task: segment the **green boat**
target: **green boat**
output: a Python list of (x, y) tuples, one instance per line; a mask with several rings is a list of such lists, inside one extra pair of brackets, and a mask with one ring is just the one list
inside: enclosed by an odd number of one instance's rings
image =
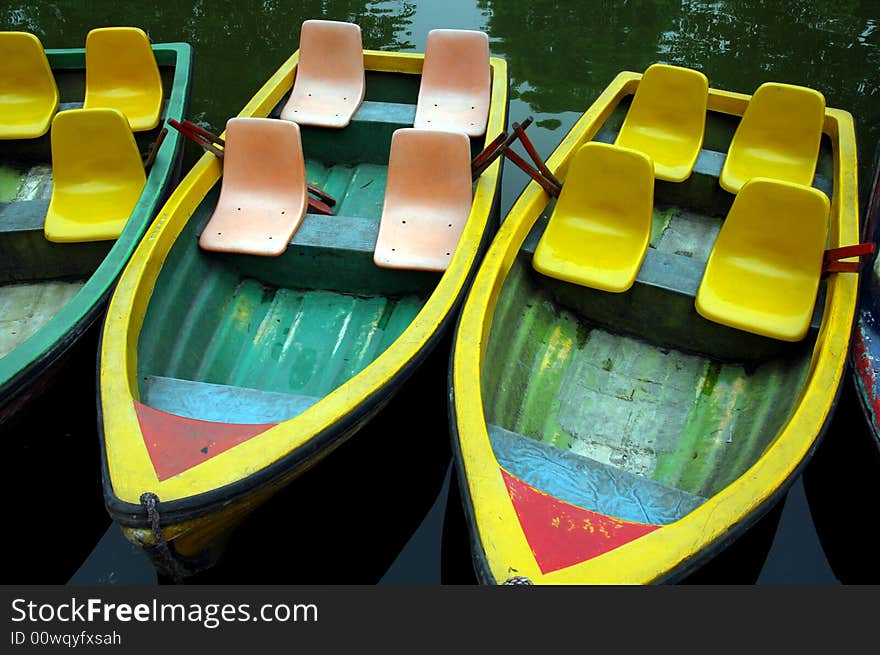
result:
[[(82, 110), (86, 93), (86, 48), (45, 50), (48, 86), (53, 78), (58, 90), (54, 103), (58, 114), (50, 114), (44, 126), (45, 134), (31, 138), (0, 138), (0, 422), (7, 421), (50, 384), (69, 353), (93, 324), (100, 319), (116, 281), (147, 228), (179, 177), (184, 138), (175, 131), (160, 139), (165, 118), (182, 118), (188, 109), (192, 67), (192, 48), (186, 43), (152, 44), (152, 50), (161, 80), (162, 98), (156, 127), (130, 132), (124, 125), (124, 137), (131, 143), (132, 133), (141, 159), (152, 157), (141, 192), (117, 238), (98, 235), (97, 239), (74, 242), (49, 241), (45, 222), (53, 191), (52, 139), (48, 122), (54, 115), (56, 122), (77, 112), (96, 112), (103, 121), (105, 109)], [(37, 42), (34, 36), (8, 32), (27, 42)], [(86, 168), (74, 160), (67, 163), (67, 170)], [(0, 64), (0, 73), (6, 73), (5, 64)], [(74, 125), (74, 136), (82, 125)], [(134, 28), (111, 28), (117, 31)]]

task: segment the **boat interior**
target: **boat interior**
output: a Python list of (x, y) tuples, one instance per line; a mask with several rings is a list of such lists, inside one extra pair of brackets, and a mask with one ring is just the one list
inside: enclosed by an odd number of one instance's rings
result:
[[(731, 145), (749, 118), (700, 109), (701, 131), (677, 109), (634, 112), (639, 93), (624, 98), (582, 152), (599, 155), (605, 174), (622, 165), (612, 154), (634, 167), (632, 149), (669, 148), (678, 150), (675, 174), (649, 182), (640, 177), (615, 182), (598, 176), (595, 204), (582, 200), (582, 207), (601, 208), (572, 228), (565, 185), (573, 185), (570, 194), (584, 194), (589, 181), (579, 177), (577, 155), (570, 161), (559, 200), (551, 198), (525, 240), (500, 290), (483, 359), (481, 383), (484, 411), (492, 448), (501, 467), (534, 487), (574, 505), (627, 520), (662, 525), (678, 520), (745, 472), (754, 463), (788, 419), (807, 375), (825, 304), (825, 281), (821, 278), (822, 254), (827, 245), (828, 199), (833, 195), (833, 146), (814, 119), (816, 153), (810, 165), (811, 185), (796, 190), (817, 202), (818, 222), (810, 238), (797, 234), (808, 230), (799, 205), (781, 211), (772, 201), (782, 182), (761, 198), (762, 207), (749, 206), (754, 195), (728, 192), (719, 182), (727, 161), (739, 154)], [(756, 307), (758, 316), (751, 324), (737, 326), (704, 316), (697, 301), (713, 283), (709, 261), (743, 304), (732, 311), (740, 318)], [(795, 332), (772, 337), (758, 325), (767, 314), (787, 315), (787, 297), (767, 296), (804, 273), (808, 308)], [(589, 269), (590, 258), (609, 257), (632, 274), (610, 292), (602, 272)], [(791, 265), (772, 259), (790, 247), (782, 240), (813, 249), (808, 262)], [(764, 221), (744, 236), (736, 212)], [(650, 89), (654, 103), (678, 95)], [(633, 126), (629, 117), (636, 113), (648, 121)], [(624, 127), (638, 136), (619, 142)], [(682, 161), (693, 169), (679, 182)], [(693, 158), (685, 140), (698, 138)], [(617, 219), (627, 212), (638, 214), (635, 219)], [(606, 153), (614, 143), (621, 153)]]
[[(287, 117), (298, 122), (305, 177), (279, 182), (299, 194), (316, 188), (334, 200), (329, 214), (310, 196), (304, 216), (294, 200), (257, 207), (256, 193), (233, 195), (234, 177), (224, 175), (199, 203), (169, 252), (151, 295), (138, 340), (138, 400), (148, 407), (186, 418), (229, 423), (263, 423), (289, 420), (357, 374), (401, 336), (426, 303), (452, 257), (473, 202), (471, 158), (482, 150), (486, 128), (478, 135), (412, 128), (426, 88), (421, 74), (363, 70), (362, 46), (350, 47), (351, 27), (340, 31), (329, 21), (306, 21), (300, 46), (300, 63), (292, 89), (264, 119), (234, 119), (271, 128)], [(338, 58), (351, 50), (362, 67), (340, 63), (331, 84), (320, 84), (311, 75), (330, 75), (314, 64), (309, 48), (321, 41), (312, 29), (330, 22), (333, 33), (326, 38), (347, 40), (332, 52)], [(241, 198), (228, 211), (277, 221), (270, 230), (249, 219), (239, 224), (240, 238), (229, 237), (219, 225), (231, 197)], [(456, 92), (448, 87), (445, 97), (451, 107), (479, 105), (468, 97), (471, 87)], [(275, 242), (285, 220), (294, 234), (266, 257), (270, 234)], [(480, 70), (491, 80), (488, 46), (466, 71)], [(223, 167), (233, 166), (234, 146), (229, 121)], [(358, 77), (363, 81), (362, 99), (346, 122), (352, 96), (359, 93)], [(319, 120), (301, 119), (316, 107), (337, 107), (320, 113)], [(490, 86), (477, 90), (488, 114)], [(468, 32), (465, 36), (488, 42), (485, 33)], [(442, 78), (447, 87), (457, 85), (454, 74)], [(249, 182), (261, 189), (266, 178)], [(426, 56), (424, 71), (433, 65)], [(441, 42), (433, 51), (443, 53)], [(431, 103), (442, 101), (428, 94)]]
[[(90, 49), (77, 56), (47, 53), (34, 35), (14, 32), (0, 33), (0, 53), (26, 70), (19, 71), (34, 85), (24, 91), (28, 102), (3, 104), (16, 112), (0, 114), (0, 316), (0, 357), (7, 355), (43, 327), (76, 295), (107, 255), (138, 199), (146, 180), (144, 165), (160, 136), (159, 113), (164, 115), (173, 85), (174, 68), (173, 61), (157, 61), (148, 50), (149, 58), (139, 64), (148, 70), (136, 75), (127, 51), (150, 49), (145, 33), (133, 28), (103, 28), (89, 33)], [(153, 82), (146, 104), (157, 106), (155, 118), (132, 129), (124, 114), (101, 98), (111, 84), (136, 84), (141, 76)], [(103, 37), (112, 37), (112, 52), (100, 52)], [(38, 123), (15, 114), (19, 111), (31, 116), (41, 114)], [(93, 108), (82, 109), (91, 94)], [(90, 87), (86, 86), (86, 69), (91, 70)]]

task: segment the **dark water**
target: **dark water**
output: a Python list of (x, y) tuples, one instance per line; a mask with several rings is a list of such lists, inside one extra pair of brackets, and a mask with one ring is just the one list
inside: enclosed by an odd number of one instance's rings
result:
[[(699, 68), (714, 87), (749, 93), (766, 80), (808, 85), (824, 92), (828, 106), (849, 110), (855, 118), (863, 182), (880, 132), (880, 6), (876, 1), (806, 2), (657, 0), (583, 3), (536, 0), (427, 2), (332, 0), (281, 1), (211, 0), (145, 3), (137, 8), (108, 0), (73, 2), (12, 2), (0, 1), (0, 30), (28, 30), (38, 35), (46, 47), (81, 47), (90, 28), (111, 25), (137, 25), (146, 30), (153, 41), (189, 41), (195, 48), (195, 70), (190, 117), (219, 131), (298, 44), (300, 22), (311, 17), (353, 21), (362, 26), (365, 48), (423, 51), (428, 30), (439, 27), (480, 29), (490, 33), (492, 52), (507, 59), (511, 77), (510, 120), (536, 117), (529, 133), (542, 155), (548, 155), (581, 113), (620, 70), (639, 71), (658, 61)], [(411, 583), (472, 582), (466, 530), (451, 469), (445, 398), (448, 341), (376, 421), (322, 464), (262, 508), (237, 533), (221, 566), (199, 577), (196, 582), (263, 583)], [(102, 509), (95, 413), (95, 332), (88, 338), (58, 388), (2, 433), (4, 447), (3, 543), (13, 554), (4, 558), (3, 582), (38, 583), (155, 583), (156, 578), (143, 556), (127, 545)], [(878, 582), (878, 566), (863, 528), (876, 512), (878, 454), (864, 432), (859, 408), (848, 383), (834, 421), (814, 459), (787, 497), (744, 537), (688, 581), (692, 582), (795, 583)], [(507, 211), (527, 181), (521, 172), (508, 165), (503, 179), (503, 209)], [(201, 154), (188, 145), (187, 165)]]

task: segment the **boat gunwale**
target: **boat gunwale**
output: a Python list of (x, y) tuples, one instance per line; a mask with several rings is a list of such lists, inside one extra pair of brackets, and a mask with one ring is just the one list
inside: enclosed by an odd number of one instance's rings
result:
[[(711, 552), (775, 500), (815, 447), (837, 401), (855, 312), (857, 276), (833, 274), (828, 278), (828, 292), (822, 321), (814, 346), (807, 378), (793, 404), (792, 414), (763, 453), (742, 475), (683, 518), (602, 555), (546, 574), (542, 573), (521, 528), (488, 438), (480, 382), (484, 357), (498, 296), (524, 240), (551, 198), (535, 182), (529, 183), (514, 205), (487, 254), (462, 309), (453, 347), (449, 389), (455, 457), (465, 507), (470, 516), (474, 554), (481, 553), (485, 561), (482, 578), (504, 582), (513, 570), (539, 584), (639, 584), (662, 580)], [(829, 230), (830, 248), (858, 242), (857, 173), (853, 117), (844, 110), (826, 108), (823, 132), (833, 142), (834, 182)], [(584, 113), (548, 159), (548, 167), (563, 180), (571, 157), (578, 146), (594, 138), (619, 102), (636, 91), (641, 73), (621, 72)], [(708, 111), (741, 116), (751, 96), (709, 88)]]
[[(160, 270), (173, 245), (198, 205), (221, 177), (221, 163), (207, 152), (193, 167), (169, 199), (132, 258), (112, 298), (102, 335), (99, 418), (105, 503), (113, 518), (123, 526), (143, 527), (149, 524), (139, 500), (141, 493), (151, 491), (161, 499), (163, 527), (187, 521), (244, 499), (256, 489), (283, 483), (330, 446), (338, 443), (378, 409), (382, 400), (404, 381), (442, 336), (476, 271), (476, 264), (492, 237), (490, 222), (500, 199), (500, 160), (492, 164), (478, 180), (467, 225), (448, 268), (407, 330), (363, 370), (324, 397), (306, 412), (278, 424), (267, 431), (176, 476), (159, 482), (144, 444), (132, 400), (138, 399), (137, 370), (137, 338)], [(299, 55), (296, 50), (239, 112), (238, 116), (267, 116), (292, 88)], [(487, 140), (506, 126), (509, 89), (506, 61), (497, 57), (490, 57), (493, 81)], [(424, 54), (363, 50), (366, 71), (420, 74)]]
[[(183, 153), (183, 136), (175, 132), (164, 140), (149, 171), (144, 189), (123, 230), (101, 262), (80, 290), (40, 329), (0, 360), (0, 420), (7, 418), (27, 396), (47, 368), (60, 359), (99, 318), (110, 297), (115, 283), (170, 191)], [(154, 54), (166, 61), (158, 65), (174, 67), (172, 86), (162, 117), (183, 119), (189, 105), (192, 82), (192, 46), (186, 42), (151, 43)], [(85, 48), (45, 49), (52, 70), (85, 70)], [(166, 63), (173, 57), (174, 63)]]

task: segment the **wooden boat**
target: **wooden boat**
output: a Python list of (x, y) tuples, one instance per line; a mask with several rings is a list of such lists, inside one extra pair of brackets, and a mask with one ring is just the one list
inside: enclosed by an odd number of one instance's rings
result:
[[(481, 582), (504, 584), (638, 584), (676, 581), (725, 547), (781, 498), (812, 452), (834, 408), (843, 373), (857, 295), (858, 274), (846, 271), (856, 262), (831, 261), (850, 251), (823, 252), (858, 242), (855, 137), (850, 114), (828, 107), (817, 93), (799, 88), (803, 101), (767, 118), (768, 99), (788, 98), (787, 85), (764, 85), (753, 97), (709, 88), (703, 75), (648, 82), (647, 74), (620, 73), (571, 129), (546, 164), (563, 183), (558, 201), (536, 183), (530, 183), (501, 225), (466, 298), (456, 335), (450, 375), (450, 417), (459, 482), (470, 528), (474, 566)], [(782, 146), (808, 150), (797, 183), (776, 181), (786, 171), (762, 169), (763, 179), (736, 180), (745, 156), (756, 152), (755, 123), (775, 124)], [(788, 152), (771, 160), (769, 168), (799, 158)]]
[[(353, 434), (376, 413), (437, 343), (449, 325), (497, 220), (501, 163), (496, 161), (471, 185), (470, 158), (488, 138), (412, 128), (429, 71), (430, 36), (426, 55), (362, 50), (359, 30), (351, 66), (338, 60), (352, 49), (348, 40), (329, 47), (327, 57), (305, 56), (321, 47), (304, 26), (300, 47), (226, 126), (222, 164), (214, 154), (206, 154), (180, 183), (123, 275), (113, 296), (103, 334), (100, 375), (105, 497), (108, 510), (130, 541), (144, 547), (161, 573), (178, 578), (210, 566), (222, 550), (224, 538), (255, 507)], [(457, 247), (434, 235), (413, 262), (388, 262), (408, 249), (387, 223), (397, 200), (412, 190), (428, 189), (396, 226), (419, 224), (422, 202), (432, 202), (435, 194), (426, 181), (445, 178), (443, 134), (463, 148), (467, 199)], [(482, 134), (495, 136), (505, 128), (508, 84), (505, 62), (488, 56), (488, 39), (482, 34), (487, 104)], [(336, 71), (354, 71), (354, 79), (339, 80), (338, 103), (301, 119), (323, 86), (314, 79), (317, 61)], [(304, 167), (308, 182), (334, 198), (333, 217), (306, 210)], [(250, 180), (262, 185), (260, 207), (239, 185), (260, 162), (267, 164)], [(401, 135), (414, 138), (418, 156), (404, 161), (395, 154)], [(247, 161), (247, 144), (261, 141), (260, 151)], [(275, 217), (293, 215), (289, 223), (259, 212), (272, 204)], [(419, 140), (425, 131), (441, 137), (424, 145)], [(301, 124), (278, 119), (283, 114), (302, 120)], [(251, 213), (248, 221), (236, 221), (239, 211)], [(427, 111), (424, 122), (441, 119)], [(310, 124), (329, 117), (329, 126)]]
[[(24, 33), (0, 33), (0, 84), (5, 101), (0, 107), (0, 317), (0, 423), (8, 420), (51, 383), (61, 363), (81, 337), (102, 316), (115, 282), (179, 174), (183, 139), (175, 133), (160, 141), (160, 116), (182, 118), (188, 107), (191, 72), (191, 47), (184, 43), (149, 44), (144, 33), (133, 28), (106, 28), (89, 33), (89, 55), (86, 48), (44, 50), (35, 36)], [(110, 87), (103, 74), (118, 64), (130, 85), (147, 76), (154, 85), (154, 123), (128, 124), (123, 114), (108, 101), (100, 95)], [(150, 152), (158, 144), (146, 175), (141, 157)], [(135, 186), (113, 196), (128, 175)], [(108, 59), (102, 51), (109, 36), (114, 55)], [(85, 79), (87, 67), (93, 76), (87, 88)], [(139, 70), (138, 57), (149, 58)], [(13, 79), (18, 86), (6, 89)]]
[[(876, 447), (880, 450), (880, 393), (878, 369), (880, 365), (880, 327), (877, 322), (880, 315), (880, 259), (874, 257), (872, 268), (862, 276), (858, 309), (853, 336), (851, 353), (853, 378), (855, 387), (868, 429)], [(877, 243), (880, 229), (880, 146), (876, 153), (868, 203), (865, 209), (865, 220), (862, 236), (863, 240)]]

